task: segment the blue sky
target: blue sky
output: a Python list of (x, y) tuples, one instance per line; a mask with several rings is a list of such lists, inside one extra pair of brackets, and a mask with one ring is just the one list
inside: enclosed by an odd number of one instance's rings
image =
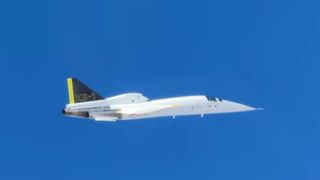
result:
[[(12, 0), (0, 2), (0, 78), (1, 82), (0, 155), (0, 179), (8, 180), (25, 179), (75, 179), (79, 180), (96, 179), (150, 179), (159, 180), (228, 179), (262, 180), (305, 179), (309, 180), (320, 179), (320, 127), (318, 110), (320, 86), (319, 81), (320, 53), (319, 2), (304, 0), (255, 1), (251, 0), (200, 1), (138, 0), (81, 1), (63, 0), (35, 1)], [(98, 123), (88, 120), (63, 117), (61, 111), (67, 101), (66, 78), (70, 76), (77, 77), (102, 94), (108, 96), (129, 92), (141, 92), (151, 98), (200, 94), (206, 94), (258, 107), (265, 107), (264, 111), (245, 113), (206, 116), (203, 120), (199, 116), (170, 118), (159, 118), (140, 121), (109, 123)]]

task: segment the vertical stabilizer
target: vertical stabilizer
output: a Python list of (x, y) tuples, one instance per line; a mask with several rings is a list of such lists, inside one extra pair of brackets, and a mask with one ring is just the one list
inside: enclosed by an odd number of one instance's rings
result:
[(68, 78), (67, 80), (68, 90), (69, 100), (69, 104), (73, 104), (83, 102), (99, 100), (103, 99), (105, 98), (90, 88), (80, 81), (74, 78)]

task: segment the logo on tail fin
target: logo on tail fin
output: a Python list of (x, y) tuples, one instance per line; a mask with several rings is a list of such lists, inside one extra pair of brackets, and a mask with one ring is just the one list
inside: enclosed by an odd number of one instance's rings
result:
[(69, 96), (69, 103), (71, 104), (83, 102), (99, 100), (103, 99), (105, 98), (90, 88), (80, 81), (74, 78), (68, 78), (67, 81)]

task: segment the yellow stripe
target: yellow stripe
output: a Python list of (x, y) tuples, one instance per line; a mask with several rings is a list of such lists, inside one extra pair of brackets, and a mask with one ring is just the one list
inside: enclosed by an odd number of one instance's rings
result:
[(69, 102), (70, 104), (74, 104), (75, 101), (74, 96), (73, 83), (73, 79), (72, 78), (68, 78), (67, 80), (68, 88), (69, 98)]

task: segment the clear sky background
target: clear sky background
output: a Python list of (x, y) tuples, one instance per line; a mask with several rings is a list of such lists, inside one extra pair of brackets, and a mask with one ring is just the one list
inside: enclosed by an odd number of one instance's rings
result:
[[(320, 124), (319, 120), (320, 64), (320, 1), (293, 0), (261, 1), (247, 0), (201, 1), (143, 0), (132, 1), (126, 0), (85, 1), (71, 0), (12, 0), (0, 2), (0, 78), (1, 82), (0, 129), (0, 180), (38, 179), (43, 180), (89, 180), (122, 180), (126, 179), (181, 180), (216, 179), (271, 180), (313, 180), (320, 179)], [(257, 107), (264, 107), (264, 111), (234, 114), (200, 116), (169, 118), (160, 118), (128, 122), (106, 123), (63, 117), (61, 111), (67, 102), (66, 78), (70, 76), (77, 77), (102, 94), (108, 96), (129, 92), (142, 92), (149, 98), (202, 94), (211, 95)]]

